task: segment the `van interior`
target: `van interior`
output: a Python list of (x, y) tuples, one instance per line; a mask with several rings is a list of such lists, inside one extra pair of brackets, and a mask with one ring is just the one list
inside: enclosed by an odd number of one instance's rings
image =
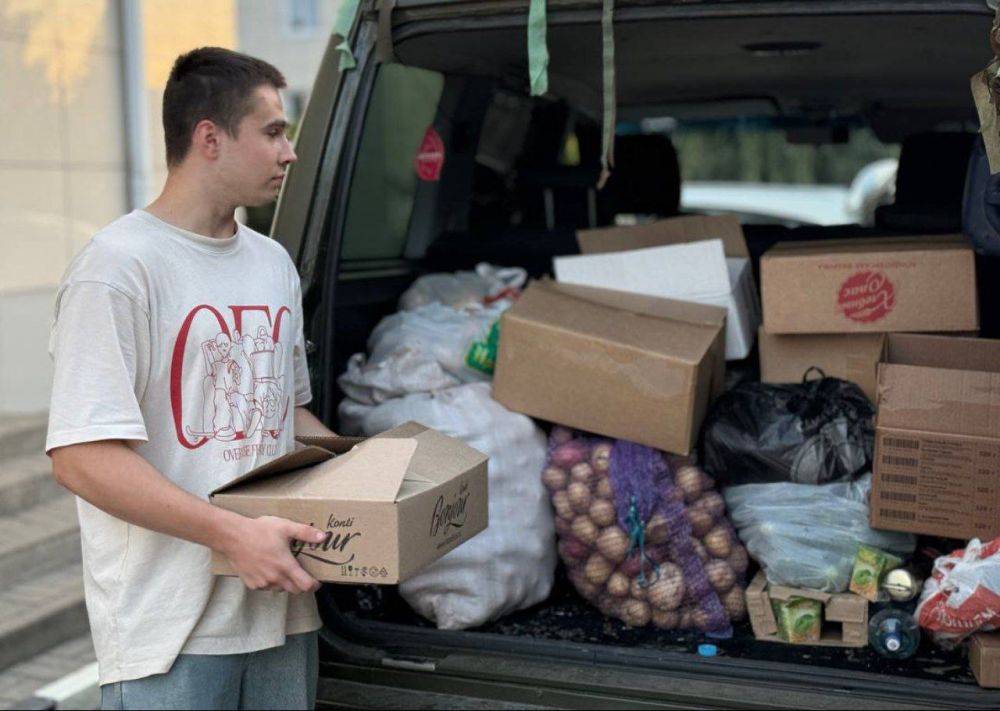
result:
[[(682, 13), (659, 17), (656, 5), (622, 5), (614, 22), (617, 114), (613, 173), (603, 190), (596, 187), (601, 168), (602, 75), (599, 12), (595, 8), (551, 12), (548, 30), (549, 82), (545, 96), (529, 96), (524, 13), (513, 19), (488, 15), (462, 22), (398, 11), (390, 62), (360, 68), (371, 73), (368, 99), (359, 103), (359, 146), (352, 162), (341, 243), (321, 270), (335, 280), (331, 319), (319, 317), (327, 303), (317, 280), (304, 275), (307, 329), (333, 328), (323, 370), (312, 373), (323, 412), (333, 414), (342, 395), (335, 382), (352, 354), (365, 351), (367, 337), (380, 319), (396, 311), (400, 294), (422, 273), (471, 269), (479, 262), (524, 267), (533, 278), (551, 274), (553, 256), (577, 253), (576, 230), (710, 210), (684, 205), (685, 175), (740, 183), (741, 175), (718, 159), (726, 145), (759, 146), (758, 165), (796, 155), (809, 167), (801, 184), (814, 187), (819, 163), (843, 188), (866, 163), (887, 157), (899, 160), (894, 187), (849, 222), (824, 224), (762, 208), (758, 211), (712, 208), (740, 213), (755, 268), (762, 252), (781, 241), (960, 232), (967, 165), (978, 127), (968, 79), (989, 61), (990, 10), (956, 2), (954, 11), (926, 10), (927, 3), (845, 3), (838, 13), (791, 12), (783, 16)], [(643, 666), (698, 664), (699, 633), (626, 628), (579, 599), (561, 568), (548, 601), (475, 630), (442, 633), (411, 611), (392, 587), (325, 585), (319, 596), (328, 634), (385, 649), (486, 649), (588, 661), (603, 653), (616, 663)], [(800, 669), (812, 675), (872, 673), (871, 682), (969, 705), (996, 705), (996, 698), (977, 688), (960, 651), (944, 651), (925, 642), (915, 659), (887, 661), (868, 649), (807, 648), (757, 642), (744, 622), (731, 640), (716, 641), (732, 675)], [(978, 257), (982, 337), (1000, 337), (995, 258)], [(444, 158), (439, 180), (422, 180), (414, 174), (415, 150), (430, 125), (442, 138)], [(956, 542), (921, 538), (916, 559), (924, 567)], [(795, 175), (772, 166), (746, 183), (795, 183)], [(730, 365), (730, 381), (758, 377), (754, 355)], [(697, 167), (715, 160), (714, 175)]]

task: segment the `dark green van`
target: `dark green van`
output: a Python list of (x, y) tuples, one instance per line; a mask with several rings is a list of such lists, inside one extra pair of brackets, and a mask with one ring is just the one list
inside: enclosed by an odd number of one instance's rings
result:
[[(299, 159), (286, 181), (271, 232), (292, 254), (302, 277), (315, 412), (337, 429), (338, 376), (381, 318), (395, 311), (399, 295), (422, 273), (470, 268), (480, 261), (525, 267), (533, 277), (548, 272), (553, 256), (576, 252), (575, 230), (645, 215), (671, 216), (683, 209), (684, 181), (844, 183), (867, 161), (899, 158), (895, 189), (848, 224), (828, 224), (738, 206), (753, 257), (780, 240), (960, 231), (965, 165), (977, 125), (968, 79), (992, 58), (988, 38), (993, 12), (984, 0), (618, 0), (614, 13), (617, 116), (616, 169), (605, 190), (595, 188), (600, 169), (603, 108), (601, 1), (547, 0), (548, 93), (530, 96), (527, 40), (528, 0), (399, 0), (361, 4), (348, 38), (356, 66), (341, 72), (340, 37), (331, 40), (296, 139)], [(961, 653), (929, 649), (902, 663), (883, 660), (871, 651), (787, 646), (757, 642), (746, 624), (711, 657), (698, 656), (699, 634), (628, 629), (581, 602), (561, 572), (548, 601), (476, 630), (441, 632), (411, 612), (392, 587), (326, 585), (319, 595), (324, 624), (319, 702), (322, 707), (441, 708), (619, 707), (872, 708), (1000, 708), (1000, 692), (978, 688)], [(982, 335), (1000, 335), (1000, 299), (982, 294)], [(984, 257), (979, 265), (981, 290), (996, 288), (996, 265)], [(753, 357), (731, 368), (733, 378), (754, 374)]]

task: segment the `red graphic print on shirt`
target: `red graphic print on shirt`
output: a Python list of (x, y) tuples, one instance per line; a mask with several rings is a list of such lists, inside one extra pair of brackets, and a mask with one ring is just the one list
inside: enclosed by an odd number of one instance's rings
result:
[(283, 392), (284, 356), (289, 345), (281, 341), (283, 323), (291, 312), (287, 306), (280, 306), (273, 315), (270, 307), (262, 305), (229, 306), (233, 329), (218, 309), (203, 303), (192, 309), (184, 319), (175, 342), (171, 361), (170, 384), (171, 406), (176, 434), (180, 444), (190, 449), (197, 449), (212, 440), (225, 441), (278, 438), (283, 430), (289, 407), (289, 396)]

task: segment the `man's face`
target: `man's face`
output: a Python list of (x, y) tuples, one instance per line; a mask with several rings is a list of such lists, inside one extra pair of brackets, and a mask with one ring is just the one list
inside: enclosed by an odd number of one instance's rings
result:
[(226, 191), (237, 205), (258, 206), (268, 204), (277, 198), (288, 166), (297, 159), (286, 134), (287, 122), (278, 90), (270, 86), (260, 86), (255, 90), (253, 98), (253, 110), (240, 121), (236, 137), (226, 136), (217, 166), (219, 179), (223, 182)]

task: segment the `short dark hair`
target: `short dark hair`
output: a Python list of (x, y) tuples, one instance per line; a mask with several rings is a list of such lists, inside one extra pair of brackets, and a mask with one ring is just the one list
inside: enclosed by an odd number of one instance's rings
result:
[(173, 166), (182, 162), (190, 149), (193, 130), (200, 121), (207, 119), (222, 127), (229, 135), (236, 137), (240, 121), (253, 110), (252, 96), (255, 89), (267, 84), (277, 89), (286, 88), (285, 78), (279, 70), (265, 61), (234, 51), (218, 47), (203, 47), (181, 55), (175, 61), (164, 91), (162, 116), (165, 135), (167, 166)]

